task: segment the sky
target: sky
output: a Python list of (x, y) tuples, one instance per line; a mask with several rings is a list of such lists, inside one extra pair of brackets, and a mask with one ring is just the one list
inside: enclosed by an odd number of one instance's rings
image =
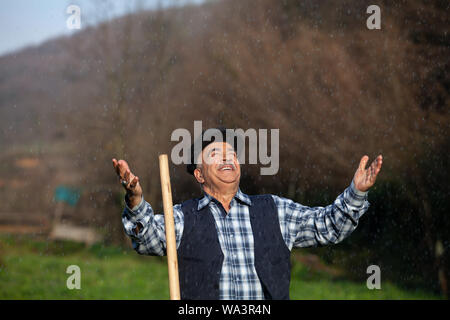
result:
[(190, 3), (198, 4), (206, 0), (2, 0), (0, 10), (0, 56), (9, 53), (16, 51), (31, 45), (37, 45), (51, 38), (63, 35), (69, 35), (80, 30), (73, 29), (69, 29), (66, 22), (69, 18), (70, 14), (65, 12), (70, 5), (78, 5), (81, 11), (81, 30), (86, 26), (103, 20), (122, 15), (128, 12), (133, 11), (137, 8), (150, 9), (158, 8), (158, 6), (165, 7)]

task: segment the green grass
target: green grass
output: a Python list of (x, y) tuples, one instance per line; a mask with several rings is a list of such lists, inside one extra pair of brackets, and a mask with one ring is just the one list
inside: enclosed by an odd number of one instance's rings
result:
[(382, 299), (391, 300), (420, 299), (441, 299), (441, 298), (428, 292), (424, 292), (419, 290), (415, 291), (410, 291), (400, 288), (394, 284), (381, 278), (381, 290), (369, 290), (366, 285), (366, 281), (351, 281), (342, 277), (334, 277), (326, 273), (314, 271), (303, 265), (297, 262), (293, 266), (292, 270), (290, 294), (292, 299), (299, 300), (317, 299), (322, 300), (332, 299), (345, 300), (363, 299), (364, 300), (378, 300)]
[[(140, 256), (131, 249), (95, 245), (90, 247), (71, 242), (48, 242), (27, 237), (17, 237), (1, 235), (0, 240), (0, 299), (169, 299), (166, 261), (164, 257)], [(365, 282), (359, 283), (343, 279), (337, 279), (327, 274), (313, 271), (296, 261), (292, 268), (291, 299), (435, 299), (440, 298), (424, 292), (413, 292), (402, 290), (393, 284), (382, 282), (382, 290), (367, 290)], [(66, 273), (66, 268), (73, 263), (81, 268), (81, 290), (69, 290), (66, 286), (66, 280), (70, 275)]]
[[(140, 256), (132, 250), (97, 245), (89, 248), (79, 244), (68, 242), (54, 242), (36, 241), (26, 238), (19, 239), (10, 237), (1, 237), (2, 245), (0, 249), (0, 299), (165, 299), (169, 296), (167, 281), (167, 274), (165, 258)], [(70, 275), (66, 273), (66, 268), (72, 264), (80, 266), (81, 272), (81, 290), (69, 290), (66, 285), (66, 280)]]

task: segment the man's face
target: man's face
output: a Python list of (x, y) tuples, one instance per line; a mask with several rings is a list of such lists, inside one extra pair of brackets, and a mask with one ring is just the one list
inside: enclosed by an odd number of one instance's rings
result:
[(205, 183), (213, 187), (219, 187), (224, 185), (222, 184), (239, 184), (240, 176), (240, 165), (238, 161), (236, 153), (230, 144), (223, 142), (213, 142), (206, 147), (202, 152), (202, 162), (200, 166), (202, 168), (197, 168), (194, 173), (195, 176), (200, 183)]

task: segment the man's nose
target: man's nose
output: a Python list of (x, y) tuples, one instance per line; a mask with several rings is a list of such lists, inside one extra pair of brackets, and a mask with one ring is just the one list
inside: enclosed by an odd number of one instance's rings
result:
[(225, 164), (229, 164), (234, 165), (234, 161), (232, 157), (224, 157), (223, 160), (223, 162), (221, 163)]

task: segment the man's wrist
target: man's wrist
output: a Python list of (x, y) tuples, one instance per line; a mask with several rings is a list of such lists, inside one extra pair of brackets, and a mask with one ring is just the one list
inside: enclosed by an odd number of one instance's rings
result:
[(128, 209), (132, 211), (136, 211), (141, 205), (143, 201), (143, 199), (142, 195), (129, 195), (128, 192), (125, 196), (125, 202)]
[(354, 193), (359, 196), (364, 196), (368, 193), (368, 189), (367, 191), (361, 191), (356, 188), (356, 184), (355, 186), (353, 179), (351, 183), (351, 188)]

